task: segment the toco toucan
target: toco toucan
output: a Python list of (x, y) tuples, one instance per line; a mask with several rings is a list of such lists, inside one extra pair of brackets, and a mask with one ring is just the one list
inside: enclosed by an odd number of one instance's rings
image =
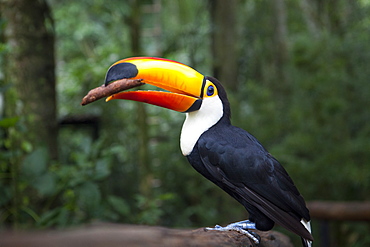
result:
[(309, 212), (302, 197), (284, 168), (262, 145), (256, 138), (246, 131), (232, 125), (230, 121), (230, 107), (225, 90), (217, 79), (203, 75), (187, 65), (166, 59), (149, 57), (134, 57), (118, 61), (111, 66), (106, 75), (105, 84), (107, 85), (114, 81), (122, 79), (142, 79), (142, 82), (161, 88), (167, 91), (125, 91), (109, 96), (106, 100), (121, 99), (139, 101), (185, 113), (186, 118), (181, 131), (180, 145), (182, 153), (198, 172), (221, 188), (245, 207), (249, 214), (249, 220), (233, 223), (225, 227), (218, 226), (208, 229), (221, 231), (234, 230), (245, 233), (257, 243), (260, 241), (258, 235), (250, 231), (254, 229), (265, 231), (272, 229), (275, 223), (279, 224), (302, 238), (303, 246), (310, 247), (313, 240), (311, 233)]

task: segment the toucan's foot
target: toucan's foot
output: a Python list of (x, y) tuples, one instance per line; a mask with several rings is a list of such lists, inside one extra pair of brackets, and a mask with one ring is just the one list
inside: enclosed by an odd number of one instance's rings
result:
[(256, 229), (255, 225), (256, 224), (248, 220), (244, 220), (246, 221), (235, 222), (237, 223), (232, 223), (224, 227), (217, 225), (213, 228), (206, 227), (208, 228), (205, 229), (209, 230), (226, 231), (230, 231), (232, 230), (237, 231), (248, 236), (249, 238), (253, 240), (255, 244), (259, 244), (260, 242), (260, 236), (257, 234), (248, 230), (255, 229)]

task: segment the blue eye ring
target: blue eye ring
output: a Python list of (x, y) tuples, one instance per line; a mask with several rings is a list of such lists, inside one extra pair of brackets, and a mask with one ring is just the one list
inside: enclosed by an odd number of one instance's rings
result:
[(209, 85), (207, 89), (207, 96), (212, 96), (213, 95), (215, 90), (213, 85)]

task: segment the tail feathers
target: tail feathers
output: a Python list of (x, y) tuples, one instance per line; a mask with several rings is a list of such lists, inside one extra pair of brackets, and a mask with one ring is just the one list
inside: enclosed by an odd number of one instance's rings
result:
[[(311, 234), (312, 234), (311, 230), (311, 226), (310, 221), (305, 221), (307, 220), (303, 219), (302, 218), (301, 223), (310, 233)], [(302, 239), (302, 243), (304, 247), (310, 247), (312, 246), (312, 242), (313, 238), (311, 239), (300, 238)]]
[(311, 247), (312, 245), (312, 241), (302, 238), (301, 238), (303, 246), (306, 247)]

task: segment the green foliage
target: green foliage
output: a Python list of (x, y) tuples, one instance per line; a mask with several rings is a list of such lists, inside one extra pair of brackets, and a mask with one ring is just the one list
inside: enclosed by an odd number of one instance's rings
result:
[[(248, 114), (241, 116), (241, 123), (248, 123), (243, 127), (252, 131), (278, 160), (284, 165), (306, 200), (325, 200), (344, 201), (369, 200), (370, 176), (368, 165), (370, 158), (369, 126), (368, 124), (370, 113), (367, 106), (370, 102), (370, 72), (366, 67), (370, 60), (370, 42), (366, 22), (370, 19), (363, 13), (369, 13), (369, 7), (355, 5), (350, 6), (360, 8), (350, 9), (358, 14), (347, 18), (345, 31), (335, 32), (324, 29), (315, 37), (302, 28), (302, 24), (295, 14), (291, 13), (290, 20), (292, 27), (288, 38), (290, 59), (287, 65), (289, 77), (284, 81), (271, 79), (277, 66), (274, 62), (262, 61), (273, 54), (260, 45), (270, 41), (260, 36), (248, 39), (254, 39), (248, 50), (254, 51), (249, 59), (256, 62), (252, 64), (256, 70), (245, 70), (245, 77), (250, 78), (242, 92), (248, 96), (248, 102), (240, 104), (239, 108)], [(368, 231), (368, 225), (356, 226), (357, 231), (348, 223), (336, 224), (335, 237), (351, 235), (351, 240), (342, 239), (341, 246), (360, 246), (369, 243), (367, 238), (359, 237), (362, 231)], [(262, 25), (258, 23), (256, 29), (249, 32), (260, 32)], [(313, 234), (318, 235), (316, 226)]]
[[(143, 54), (132, 54), (129, 33), (131, 6), (130, 1), (86, 1), (51, 1), (56, 27), (59, 113), (61, 117), (72, 115), (93, 115), (99, 117), (99, 135), (97, 139), (89, 127), (61, 127), (59, 135), (59, 161), (50, 161), (45, 147), (34, 147), (21, 139), (26, 130), (21, 116), (0, 119), (0, 226), (29, 227), (66, 227), (96, 220), (184, 227), (207, 226), (226, 223), (247, 218), (243, 207), (192, 169), (179, 150), (178, 140), (184, 115), (151, 106), (145, 107), (148, 138), (149, 171), (146, 177), (141, 177), (142, 171), (137, 156), (140, 145), (136, 103), (121, 101), (106, 102), (100, 101), (84, 107), (79, 106), (82, 97), (90, 89), (102, 84), (107, 68), (119, 58), (141, 55), (151, 56), (157, 55), (187, 63), (205, 74), (210, 74), (212, 62), (210, 33), (211, 26), (207, 1), (175, 1), (163, 0), (160, 12), (146, 13), (141, 16)], [(237, 92), (229, 92), (233, 113), (233, 123), (253, 133), (286, 168), (306, 200), (369, 200), (370, 182), (370, 141), (369, 113), (370, 86), (369, 82), (370, 42), (368, 32), (370, 5), (366, 2), (339, 1), (348, 5), (342, 17), (334, 16), (324, 11), (318, 19), (319, 29), (315, 36), (310, 32), (300, 10), (299, 0), (287, 0), (288, 32), (287, 36), (288, 58), (284, 66), (275, 62), (276, 51), (273, 9), (269, 1), (239, 1), (238, 17), (240, 38), (234, 42), (242, 48), (238, 58), (240, 62), (239, 88)], [(369, 243), (368, 232), (370, 226), (363, 224), (335, 223), (335, 235), (349, 235), (343, 243), (349, 246), (363, 246)], [(150, 185), (150, 194), (143, 194), (139, 185), (145, 182)], [(287, 77), (279, 76), (281, 70), (285, 70)], [(319, 226), (314, 225), (315, 236)], [(0, 53), (6, 48), (0, 45)], [(152, 1), (142, 1), (146, 5)], [(337, 18), (342, 18), (338, 25)], [(328, 8), (328, 0), (324, 5)]]

